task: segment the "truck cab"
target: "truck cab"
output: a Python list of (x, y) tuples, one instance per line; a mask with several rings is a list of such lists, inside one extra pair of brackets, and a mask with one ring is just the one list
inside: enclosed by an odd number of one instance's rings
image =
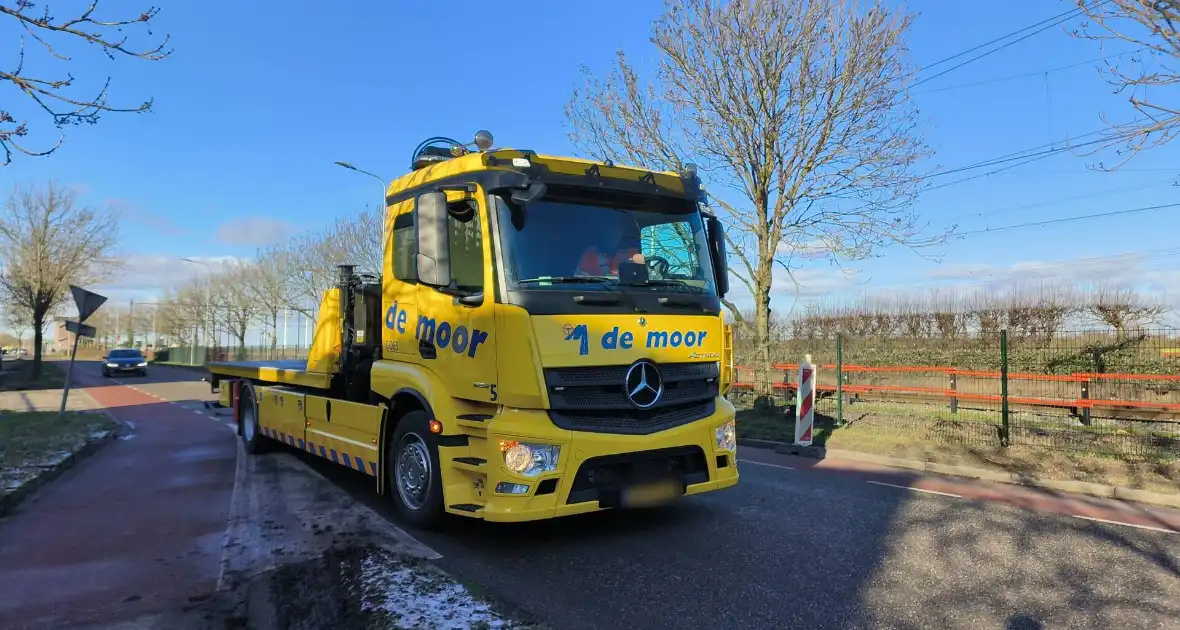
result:
[[(625, 506), (647, 505), (737, 484), (734, 409), (722, 395), (731, 375), (721, 299), (728, 288), (723, 225), (703, 208), (704, 194), (694, 169), (671, 174), (509, 149), (468, 151), (462, 144), (443, 138), (445, 147), (419, 146), (410, 172), (388, 185), (383, 267), (378, 278), (359, 279), (346, 267), (321, 308), (315, 344), (305, 366), (211, 364), (212, 383), (236, 380), (235, 393), (222, 399), (238, 411), (239, 423), (256, 422), (250, 441), (279, 438), (285, 443), (334, 459), (377, 478), (378, 491), (391, 495), (400, 514), (411, 523), (429, 526), (445, 513), (498, 521), (535, 520)], [(266, 424), (269, 405), (257, 403), (277, 390), (300, 395), (301, 414), (277, 434)]]

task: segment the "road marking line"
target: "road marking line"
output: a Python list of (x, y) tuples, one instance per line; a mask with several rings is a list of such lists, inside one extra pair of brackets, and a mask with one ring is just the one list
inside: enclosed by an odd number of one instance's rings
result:
[(1079, 515), (1072, 515), (1076, 518), (1084, 520), (1106, 524), (1123, 526), (1150, 531), (1173, 534), (1180, 534), (1180, 531), (1166, 528), (1162, 528), (1135, 524), (1118, 521), (1104, 519)]
[(752, 460), (738, 459), (737, 461), (740, 463), (744, 463), (757, 465), (781, 469), (788, 470), (795, 470), (795, 468), (788, 466), (770, 463), (756, 461)]
[(125, 423), (130, 429), (134, 430), (136, 429), (136, 425), (134, 422), (130, 421), (125, 421)]
[(133, 433), (134, 434), (130, 434), (120, 437), (120, 441), (127, 441), (135, 438), (138, 435)]
[(887, 483), (883, 482), (868, 480), (867, 483), (877, 485), (890, 487), (924, 493), (955, 498), (963, 498), (962, 495), (931, 490), (908, 486)]

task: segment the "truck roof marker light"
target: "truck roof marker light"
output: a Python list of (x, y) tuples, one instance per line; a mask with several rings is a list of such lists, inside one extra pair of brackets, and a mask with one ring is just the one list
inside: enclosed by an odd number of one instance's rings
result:
[(695, 179), (697, 176), (697, 166), (692, 163), (687, 163), (683, 165), (680, 173), (683, 178), (688, 179)]
[(442, 423), (435, 419), (429, 420), (429, 428), (431, 433), (438, 434), (442, 432), (443, 428)]

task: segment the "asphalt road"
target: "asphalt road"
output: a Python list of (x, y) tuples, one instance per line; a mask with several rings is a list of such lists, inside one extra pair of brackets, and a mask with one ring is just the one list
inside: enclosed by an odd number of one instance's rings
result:
[[(858, 470), (821, 465), (750, 448), (741, 450), (742, 482), (735, 488), (686, 500), (675, 506), (652, 511), (603, 513), (529, 524), (501, 525), (456, 519), (441, 533), (411, 532), (443, 556), (437, 563), (456, 577), (493, 596), (531, 611), (556, 628), (885, 628), (1180, 628), (1180, 533), (1180, 512), (1148, 509), (1107, 501), (1060, 497), (1018, 488), (865, 468)], [(140, 383), (119, 379), (161, 397), (193, 401), (212, 397), (196, 373), (161, 369)], [(374, 495), (371, 479), (316, 458), (295, 454), (384, 516), (394, 519), (385, 499)], [(1138, 527), (1087, 520), (1078, 516), (1133, 523)]]

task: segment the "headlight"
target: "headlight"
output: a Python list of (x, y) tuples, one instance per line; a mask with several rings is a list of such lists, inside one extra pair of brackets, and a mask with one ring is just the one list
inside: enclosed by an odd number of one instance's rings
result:
[(560, 447), (555, 445), (527, 443), (508, 440), (500, 440), (500, 446), (504, 459), (505, 466), (514, 473), (525, 476), (534, 476), (555, 470), (558, 463)]
[(115, 363), (109, 362), (105, 365), (108, 367), (117, 367), (119, 366)]
[(145, 361), (138, 363), (137, 367), (145, 367), (147, 366), (147, 362)]
[(736, 451), (736, 424), (734, 418), (715, 428), (715, 441), (717, 449), (724, 450)]

